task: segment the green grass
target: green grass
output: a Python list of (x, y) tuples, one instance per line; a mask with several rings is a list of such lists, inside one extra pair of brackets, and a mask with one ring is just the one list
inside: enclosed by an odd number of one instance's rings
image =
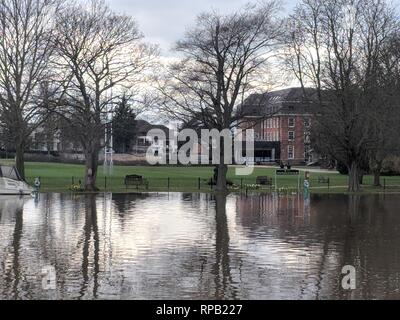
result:
[[(101, 191), (126, 192), (133, 191), (137, 188), (126, 189), (123, 183), (124, 177), (128, 174), (136, 174), (141, 175), (149, 181), (149, 191), (168, 191), (168, 178), (170, 178), (169, 183), (170, 191), (185, 191), (190, 192), (199, 191), (199, 177), (200, 179), (200, 190), (204, 192), (208, 192), (212, 190), (207, 183), (213, 174), (213, 167), (170, 167), (166, 166), (162, 167), (138, 166), (114, 166), (112, 175), (105, 178), (103, 167), (99, 165), (99, 170), (97, 184)], [(84, 166), (80, 165), (51, 163), (40, 163), (28, 162), (26, 165), (26, 179), (31, 185), (36, 177), (41, 177), (43, 192), (68, 192), (73, 180), (77, 183), (79, 179), (83, 181), (84, 173)], [(341, 193), (346, 192), (347, 177), (336, 173), (311, 173), (311, 191), (314, 193)], [(255, 184), (257, 176), (268, 176), (273, 178), (275, 169), (271, 168), (256, 168), (251, 176), (245, 176), (243, 177), (235, 175), (235, 168), (231, 167), (228, 173), (228, 178), (238, 186)], [(297, 176), (280, 176), (278, 179), (278, 188), (282, 187), (293, 190), (297, 189)], [(387, 187), (385, 192), (400, 192), (400, 177), (385, 177)], [(372, 176), (365, 176), (364, 181), (363, 192), (369, 192), (373, 193), (384, 192), (383, 188), (372, 187)], [(321, 175), (330, 178), (330, 188), (325, 184), (318, 184), (318, 177)], [(301, 173), (301, 185), (305, 174)], [(10, 163), (10, 161), (2, 161), (2, 163)], [(271, 190), (268, 186), (267, 190)]]

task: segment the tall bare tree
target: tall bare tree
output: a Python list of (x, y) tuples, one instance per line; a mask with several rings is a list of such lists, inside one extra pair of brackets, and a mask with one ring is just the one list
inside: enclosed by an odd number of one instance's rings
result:
[(142, 36), (135, 22), (131, 17), (115, 13), (101, 0), (93, 0), (88, 2), (71, 5), (58, 16), (57, 23), (57, 31), (60, 36), (57, 40), (56, 45), (58, 57), (58, 66), (68, 81), (64, 91), (64, 103), (60, 112), (65, 118), (73, 130), (83, 149), (86, 159), (85, 190), (97, 190), (96, 182), (99, 154), (104, 142), (104, 126), (107, 121), (107, 111), (111, 109), (115, 102), (121, 99), (122, 94), (128, 90), (140, 85), (146, 78), (146, 71), (157, 50), (140, 42)]
[[(396, 30), (396, 21), (393, 15), (393, 10), (382, 0), (302, 0), (289, 20), (288, 31), (285, 38), (287, 45), (285, 53), (286, 64), (293, 72), (303, 87), (310, 86), (318, 90), (318, 101), (314, 101), (315, 112), (314, 125), (314, 140), (319, 151), (345, 164), (349, 172), (348, 191), (359, 191), (362, 168), (376, 144), (377, 136), (373, 134), (376, 121), (373, 116), (373, 111), (385, 94), (382, 85), (385, 81), (379, 68), (386, 41)], [(385, 113), (389, 110), (384, 108)]]
[(52, 76), (51, 68), (49, 66), (53, 51), (54, 27), (54, 15), (60, 8), (58, 0), (0, 0), (0, 119), (7, 141), (15, 147), (16, 153), (16, 166), (21, 176), (25, 178), (24, 161), (24, 152), (30, 134), (45, 120), (48, 108), (43, 105), (47, 102), (42, 98), (51, 94), (50, 83)]
[[(201, 127), (220, 130), (232, 129), (243, 116), (238, 107), (255, 83), (262, 78), (265, 63), (275, 48), (281, 31), (281, 22), (278, 17), (280, 8), (279, 2), (274, 0), (255, 5), (249, 5), (231, 14), (223, 15), (216, 12), (204, 13), (198, 16), (196, 25), (187, 31), (185, 37), (175, 45), (175, 49), (181, 58), (179, 62), (172, 64), (167, 72), (165, 81), (161, 81), (160, 89), (164, 97), (162, 105), (164, 110), (174, 118), (186, 122), (191, 119), (197, 119)], [(221, 162), (218, 166), (217, 191), (226, 191), (226, 183), (227, 165), (222, 163), (225, 153), (222, 142), (220, 148)]]
[[(400, 39), (399, 37), (400, 31), (398, 23), (395, 27), (395, 32), (386, 39), (383, 48), (376, 57), (376, 63), (370, 67), (370, 80), (371, 92), (370, 103), (373, 107), (370, 114), (371, 118), (371, 134), (373, 138), (373, 143), (369, 153), (369, 165), (374, 177), (373, 186), (381, 186), (380, 176), (384, 160), (391, 156), (398, 156), (400, 153), (400, 142), (398, 134), (400, 119)], [(370, 40), (374, 43), (374, 37)], [(369, 47), (373, 47), (372, 43)]]

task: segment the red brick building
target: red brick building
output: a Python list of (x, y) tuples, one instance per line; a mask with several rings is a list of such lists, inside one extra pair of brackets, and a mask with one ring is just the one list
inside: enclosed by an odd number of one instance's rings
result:
[[(246, 99), (242, 107), (242, 111), (245, 116), (240, 126), (243, 129), (250, 128), (254, 128), (255, 148), (255, 163), (282, 162), (285, 164), (303, 164), (312, 162), (312, 151), (310, 137), (310, 131), (312, 119), (311, 106), (303, 98), (303, 88), (290, 88), (261, 94), (255, 94)], [(307, 97), (312, 93), (312, 89), (307, 89)]]

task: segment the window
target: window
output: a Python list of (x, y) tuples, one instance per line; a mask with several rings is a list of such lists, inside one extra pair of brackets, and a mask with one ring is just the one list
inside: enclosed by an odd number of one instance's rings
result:
[(289, 118), (288, 121), (288, 126), (291, 128), (295, 127), (295, 119), (293, 118)]
[(309, 128), (310, 127), (311, 123), (309, 118), (304, 118), (304, 127)]
[(288, 140), (290, 141), (294, 141), (295, 137), (295, 132), (293, 131), (289, 131), (288, 134)]
[(294, 147), (292, 146), (288, 146), (288, 159), (294, 159)]

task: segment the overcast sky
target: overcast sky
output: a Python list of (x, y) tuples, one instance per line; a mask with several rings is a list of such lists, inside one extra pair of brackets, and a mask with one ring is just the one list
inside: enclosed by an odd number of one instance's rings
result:
[[(199, 13), (213, 9), (223, 12), (228, 12), (241, 7), (247, 3), (255, 1), (243, 0), (108, 0), (107, 2), (112, 9), (128, 14), (134, 17), (139, 24), (140, 29), (145, 35), (147, 41), (159, 44), (162, 50), (162, 55), (168, 56), (171, 48), (175, 41), (181, 38), (185, 32), (185, 28), (193, 24), (196, 17)], [(283, 2), (287, 11), (290, 10), (298, 0), (287, 0)]]

